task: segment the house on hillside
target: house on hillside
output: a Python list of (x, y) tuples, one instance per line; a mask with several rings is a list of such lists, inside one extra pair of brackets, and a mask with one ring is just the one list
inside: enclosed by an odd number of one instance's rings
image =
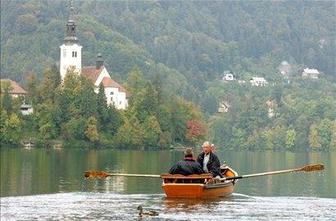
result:
[(318, 79), (319, 75), (320, 74), (318, 70), (316, 69), (305, 68), (302, 72), (302, 76), (303, 78)]
[(22, 115), (29, 115), (33, 113), (33, 109), (32, 105), (26, 104), (25, 103), (20, 106), (20, 111)]
[(106, 99), (107, 105), (114, 105), (118, 109), (126, 109), (128, 105), (128, 95), (126, 90), (118, 83), (112, 79), (105, 66), (101, 54), (98, 54), (96, 64), (95, 66), (90, 66), (82, 67), (81, 52), (82, 48), (76, 36), (76, 24), (73, 18), (72, 13), (73, 8), (71, 8), (70, 18), (69, 19), (66, 26), (66, 37), (64, 38), (64, 42), (60, 47), (60, 74), (63, 81), (69, 69), (73, 69), (79, 74), (81, 74), (90, 80), (94, 84), (95, 88), (95, 92), (98, 93), (100, 84), (104, 85), (104, 89), (107, 100)]
[(283, 77), (288, 77), (292, 70), (292, 68), (290, 64), (286, 61), (282, 61), (278, 68), (278, 69), (280, 73)]
[(235, 79), (235, 78), (232, 72), (230, 71), (224, 71), (223, 74), (222, 80), (225, 81), (234, 81)]
[(250, 80), (251, 85), (254, 86), (259, 87), (266, 86), (268, 83), (265, 78), (261, 77), (252, 77)]
[(9, 87), (9, 93), (13, 98), (24, 97), (27, 95), (27, 92), (16, 82), (12, 80), (8, 79), (1, 79), (1, 94), (3, 94), (6, 86), (6, 83)]
[(221, 101), (219, 104), (218, 111), (220, 113), (226, 113), (228, 112), (230, 107), (229, 103), (225, 101)]

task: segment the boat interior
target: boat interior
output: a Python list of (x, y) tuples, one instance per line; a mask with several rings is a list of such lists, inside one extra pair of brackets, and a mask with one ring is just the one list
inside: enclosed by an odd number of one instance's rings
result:
[[(195, 174), (187, 176), (186, 176), (179, 174), (170, 174), (166, 173), (161, 175), (161, 179), (162, 178), (164, 183), (195, 183), (200, 184), (215, 183), (222, 182), (219, 180), (214, 179), (212, 175), (209, 173), (199, 174)], [(223, 175), (223, 177), (229, 177), (238, 176), (238, 173), (228, 166), (226, 165), (222, 165), (221, 167), (221, 171)]]

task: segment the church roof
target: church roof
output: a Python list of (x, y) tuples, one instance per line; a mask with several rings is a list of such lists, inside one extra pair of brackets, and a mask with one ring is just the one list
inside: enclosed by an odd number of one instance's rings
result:
[(3, 83), (8, 82), (9, 82), (10, 86), (11, 89), (10, 89), (9, 93), (12, 94), (27, 94), (27, 92), (16, 82), (12, 80), (8, 79), (1, 79), (1, 94), (4, 90), (3, 89)]
[(81, 69), (81, 74), (87, 78), (94, 84), (99, 76), (104, 67), (105, 66), (103, 66), (98, 69), (96, 69), (96, 66), (86, 66)]
[(108, 77), (104, 77), (102, 81), (104, 87), (114, 87), (119, 89), (119, 91), (124, 92), (126, 93), (126, 97), (128, 97), (128, 94), (124, 87), (122, 86), (112, 79)]

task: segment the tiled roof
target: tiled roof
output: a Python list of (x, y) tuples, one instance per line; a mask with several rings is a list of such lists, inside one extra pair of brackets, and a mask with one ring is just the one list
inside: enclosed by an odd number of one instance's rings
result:
[(124, 87), (122, 86), (112, 79), (108, 77), (104, 77), (102, 81), (104, 87), (114, 87), (119, 89), (119, 91), (124, 92), (126, 93), (126, 97), (128, 97), (128, 94)]
[(12, 80), (8, 79), (1, 79), (1, 92), (5, 91), (3, 89), (3, 84), (4, 82), (8, 82), (10, 83), (10, 87), (11, 89), (9, 93), (12, 94), (27, 94), (27, 92), (16, 82)]
[(87, 78), (94, 84), (99, 76), (104, 67), (105, 66), (103, 66), (98, 69), (96, 69), (96, 66), (86, 66), (81, 69), (81, 74)]

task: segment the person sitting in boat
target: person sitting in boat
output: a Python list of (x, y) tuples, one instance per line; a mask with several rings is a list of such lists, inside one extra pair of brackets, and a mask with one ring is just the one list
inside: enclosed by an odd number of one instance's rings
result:
[(214, 147), (214, 145), (212, 146), (209, 141), (205, 141), (202, 146), (203, 151), (198, 156), (197, 161), (202, 167), (205, 173), (210, 173), (214, 176), (212, 177), (222, 177), (221, 171), (220, 168), (220, 162), (218, 158), (214, 152), (213, 153)]
[(171, 168), (169, 171), (170, 174), (181, 174), (187, 176), (187, 175), (196, 174), (200, 174), (204, 173), (204, 172), (200, 164), (194, 160), (193, 156), (193, 152), (191, 148), (186, 148), (186, 149), (184, 152), (184, 160), (182, 160), (178, 162), (173, 166)]

